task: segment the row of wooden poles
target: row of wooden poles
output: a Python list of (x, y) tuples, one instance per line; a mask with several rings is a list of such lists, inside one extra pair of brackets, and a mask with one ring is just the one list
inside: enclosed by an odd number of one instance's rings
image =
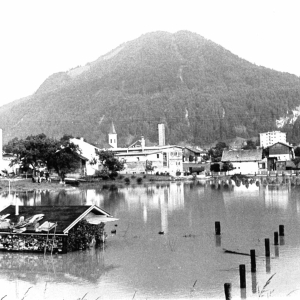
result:
[[(246, 266), (242, 263), (239, 267), (240, 283), (240, 288), (245, 290), (246, 286)], [(274, 232), (274, 245), (277, 246), (279, 245), (279, 237), (284, 237), (284, 225), (279, 225), (279, 232)], [(255, 249), (251, 249), (250, 251), (251, 265), (251, 272), (254, 273), (256, 272), (256, 258)], [(225, 299), (227, 300), (231, 299), (231, 283), (225, 283), (224, 285)], [(270, 239), (266, 237), (265, 242), (265, 256), (268, 260), (270, 257)], [(215, 233), (217, 236), (221, 235), (221, 226), (219, 221), (215, 222)], [(277, 256), (279, 255), (277, 252)]]

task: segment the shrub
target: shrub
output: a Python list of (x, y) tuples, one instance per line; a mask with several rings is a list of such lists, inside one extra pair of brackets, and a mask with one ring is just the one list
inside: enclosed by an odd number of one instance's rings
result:
[(156, 172), (156, 175), (159, 176), (159, 172)]
[(107, 175), (102, 175), (102, 180), (108, 180), (109, 178), (109, 176)]
[(146, 178), (146, 175), (144, 175), (143, 178)]
[(140, 177), (138, 178), (137, 179), (137, 183), (140, 184), (142, 183), (142, 178)]
[(130, 178), (126, 177), (124, 181), (125, 181), (126, 184), (129, 184), (130, 182)]
[(178, 170), (176, 173), (176, 176), (180, 176), (181, 174), (180, 170), (179, 172)]
[(134, 179), (137, 177), (134, 175), (132, 175), (131, 178)]
[(118, 179), (122, 180), (124, 177), (123, 175), (119, 175)]

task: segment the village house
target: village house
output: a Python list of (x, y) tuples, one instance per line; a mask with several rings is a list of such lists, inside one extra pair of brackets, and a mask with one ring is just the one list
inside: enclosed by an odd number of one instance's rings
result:
[(119, 173), (128, 174), (134, 174), (145, 173), (149, 172), (154, 174), (158, 172), (159, 174), (164, 173), (164, 174), (168, 173), (173, 176), (176, 176), (176, 174), (182, 174), (183, 170), (183, 151), (182, 147), (174, 145), (160, 146), (145, 146), (145, 141), (143, 137), (141, 139), (141, 145), (139, 146), (135, 143), (127, 148), (116, 148), (110, 149), (120, 160), (125, 162), (125, 169)]
[(74, 138), (70, 139), (70, 143), (71, 142), (78, 146), (79, 150), (78, 156), (79, 160), (79, 165), (78, 169), (74, 172), (68, 174), (68, 177), (76, 177), (88, 175), (88, 176), (95, 175), (96, 172), (100, 169), (101, 169), (101, 164), (97, 158), (96, 151), (97, 150), (95, 149), (100, 150), (100, 149), (86, 142), (85, 142), (83, 138), (77, 139), (78, 138)]
[(249, 150), (224, 150), (222, 154), (221, 162), (223, 163), (227, 162), (232, 163), (233, 170), (229, 171), (229, 175), (240, 174), (258, 174), (259, 171), (266, 170), (267, 162), (266, 158), (263, 159), (263, 149), (253, 149)]
[(283, 142), (277, 142), (270, 146), (265, 149), (266, 155), (268, 157), (267, 162), (267, 169), (271, 171), (274, 170), (280, 171), (282, 170), (286, 170), (290, 163), (295, 157), (293, 146)]

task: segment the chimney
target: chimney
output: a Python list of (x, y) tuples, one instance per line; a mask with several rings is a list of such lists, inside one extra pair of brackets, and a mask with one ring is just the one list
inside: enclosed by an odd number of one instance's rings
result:
[(141, 136), (141, 145), (142, 151), (144, 151), (145, 145), (145, 140), (143, 136)]
[(158, 124), (158, 145), (161, 146), (165, 146), (165, 125), (163, 124)]

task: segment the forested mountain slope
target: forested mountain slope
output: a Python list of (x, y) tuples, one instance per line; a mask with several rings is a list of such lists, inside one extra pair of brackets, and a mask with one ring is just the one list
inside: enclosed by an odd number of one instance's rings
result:
[(300, 142), (300, 123), (297, 119), (297, 108), (300, 104), (300, 80), (297, 76), (272, 70), (252, 64), (197, 34), (185, 31), (175, 33), (156, 32), (143, 35), (137, 39), (123, 44), (95, 61), (68, 71), (52, 74), (38, 89), (34, 95), (0, 107), (0, 126), (3, 130), (4, 141), (8, 141), (14, 137), (24, 137), (42, 132), (49, 136), (60, 137), (65, 134), (84, 137), (89, 141), (100, 145), (105, 142), (111, 121), (115, 124), (120, 145), (129, 145), (133, 139), (142, 135), (153, 142), (157, 142), (157, 123), (162, 122), (166, 125), (166, 143), (183, 143), (201, 145), (217, 140), (225, 140), (237, 136), (245, 138), (256, 136), (260, 132), (278, 129), (276, 121), (281, 120), (279, 129), (288, 132), (289, 142)]

